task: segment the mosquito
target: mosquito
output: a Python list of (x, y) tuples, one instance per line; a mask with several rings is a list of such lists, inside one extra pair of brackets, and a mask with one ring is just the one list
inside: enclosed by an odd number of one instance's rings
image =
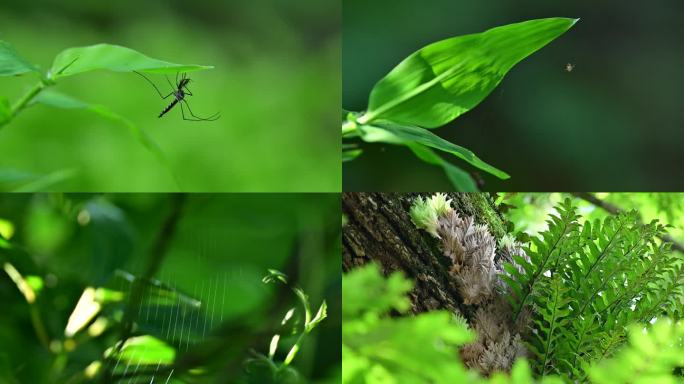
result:
[[(175, 87), (170, 81), (169, 78), (165, 76), (167, 81), (173, 90), (172, 92), (164, 96), (154, 83), (140, 72), (132, 71), (141, 76), (153, 86), (162, 99), (166, 99), (170, 96), (174, 96), (174, 100), (157, 116), (160, 118), (170, 111), (175, 106), (179, 104), (181, 108), (181, 112), (184, 120), (191, 121), (216, 121), (220, 116), (220, 111), (206, 118), (196, 116), (192, 111), (186, 99), (186, 96), (193, 96), (192, 92), (189, 90), (188, 85), (191, 80), (186, 73), (182, 73), (180, 80), (178, 78), (179, 73), (176, 74), (176, 83)], [(186, 117), (184, 112), (183, 103), (187, 108), (192, 118)]]

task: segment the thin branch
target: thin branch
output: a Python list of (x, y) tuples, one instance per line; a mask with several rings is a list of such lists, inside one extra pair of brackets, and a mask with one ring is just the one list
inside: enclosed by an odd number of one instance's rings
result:
[[(571, 193), (576, 197), (586, 201), (614, 215), (621, 213), (624, 210), (613, 204), (600, 199), (593, 194), (584, 192), (578, 192), (576, 193)], [(672, 244), (672, 249), (684, 254), (684, 245), (673, 238), (670, 235), (666, 234), (658, 237), (663, 241), (667, 242)]]

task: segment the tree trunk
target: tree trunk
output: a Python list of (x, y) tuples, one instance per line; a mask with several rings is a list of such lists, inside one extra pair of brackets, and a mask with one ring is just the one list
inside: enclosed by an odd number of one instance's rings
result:
[[(439, 242), (424, 231), (420, 230), (412, 223), (409, 213), (411, 205), (420, 194), (427, 198), (429, 194), (365, 193), (342, 193), (342, 209), (348, 221), (343, 229), (343, 270), (348, 271), (353, 268), (371, 261), (378, 263), (385, 274), (395, 271), (401, 271), (415, 282), (415, 287), (411, 293), (412, 309), (414, 313), (438, 309), (443, 309), (462, 314), (469, 322), (478, 306), (466, 305), (458, 291), (456, 283), (449, 273), (450, 261), (439, 248)], [(506, 233), (504, 219), (496, 209), (493, 196), (485, 193), (451, 193), (447, 195), (452, 201), (452, 205), (457, 212), (474, 217), (477, 223), (487, 225), (492, 235), (498, 240)]]
[(452, 209), (445, 208), (444, 199), (437, 197), (427, 202), (428, 195), (422, 196), (419, 212), (421, 227), (432, 231), (420, 229), (412, 221), (410, 215), (411, 206), (420, 194), (343, 193), (342, 208), (347, 220), (343, 230), (343, 270), (347, 271), (370, 261), (378, 263), (385, 274), (399, 270), (414, 281), (414, 289), (409, 293), (414, 313), (441, 309), (462, 316), (477, 336), (476, 340), (460, 348), (460, 356), (465, 365), (488, 376), (493, 372), (508, 372), (516, 359), (526, 354), (522, 338), (529, 325), (527, 314), (513, 318), (512, 309), (506, 298), (509, 293), (506, 285), (499, 277), (503, 272), (502, 263), (513, 261), (512, 255), (526, 257), (523, 250), (513, 241), (498, 242), (506, 233), (506, 222), (497, 210), (491, 195), (483, 193), (448, 193)]

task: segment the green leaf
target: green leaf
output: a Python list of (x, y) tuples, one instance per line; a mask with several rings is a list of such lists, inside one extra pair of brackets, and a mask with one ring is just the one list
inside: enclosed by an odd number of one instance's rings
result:
[(412, 289), (413, 285), (411, 281), (407, 279), (399, 272), (394, 272), (385, 279), (380, 272), (379, 266), (373, 262), (362, 267), (357, 268), (344, 275), (342, 285), (342, 292), (344, 300), (343, 310), (343, 319), (356, 317), (363, 313), (383, 313), (393, 309), (399, 312), (406, 312), (410, 307), (410, 302), (405, 295)]
[(6, 97), (2, 96), (0, 96), (0, 127), (2, 127), (10, 118), (12, 114), (12, 110), (9, 101)]
[(473, 340), (476, 335), (467, 329), (464, 322), (455, 320), (453, 314), (446, 311), (431, 311), (411, 316), (389, 316), (388, 312), (393, 308), (405, 312), (411, 305), (406, 295), (414, 284), (395, 271), (386, 280), (375, 263), (371, 263), (352, 270), (342, 277), (343, 300), (342, 355), (342, 383), (460, 383), (479, 382), (474, 374), (466, 371), (458, 357), (458, 347)]
[(629, 345), (621, 350), (609, 359), (604, 359), (600, 363), (588, 368), (588, 372), (592, 383), (600, 384), (607, 383), (670, 383), (681, 382), (675, 378), (680, 375), (674, 370), (683, 365), (684, 346), (681, 341), (684, 334), (684, 327), (682, 323), (663, 318), (656, 321), (650, 329), (641, 324), (634, 324), (629, 327)]
[(287, 275), (275, 269), (268, 269), (268, 275), (267, 275), (262, 278), (262, 282), (266, 284), (272, 283), (278, 281), (282, 282), (283, 284), (287, 285), (288, 283)]
[(524, 359), (519, 359), (515, 361), (515, 362), (511, 370), (511, 383), (518, 384), (523, 384), (530, 383), (532, 378), (532, 372), (526, 360)]
[(180, 184), (172, 170), (169, 162), (162, 150), (145, 132), (126, 118), (113, 112), (102, 105), (90, 104), (53, 90), (48, 89), (38, 94), (32, 103), (38, 103), (64, 109), (85, 109), (105, 118), (121, 124), (125, 126), (137, 141), (156, 157), (158, 161), (164, 165), (173, 178), (177, 186)]
[(505, 75), (515, 64), (544, 46), (571, 28), (578, 19), (560, 18), (548, 18), (522, 22), (494, 28), (481, 33), (454, 37), (428, 45), (407, 57), (374, 86), (371, 92), (367, 113), (358, 119), (359, 123), (366, 124), (379, 119), (388, 119), (398, 123), (433, 128), (441, 126), (476, 106), (498, 85)]
[(371, 142), (383, 142), (400, 145), (407, 145), (416, 143), (450, 153), (464, 160), (475, 167), (491, 174), (501, 179), (506, 179), (510, 177), (508, 174), (486, 163), (477, 157), (474, 153), (467, 149), (447, 141), (425, 129), (413, 126), (405, 126), (385, 121), (374, 125), (367, 125), (359, 126), (361, 137), (364, 141)]
[(363, 151), (360, 149), (354, 149), (350, 150), (343, 150), (342, 155), (342, 162), (352, 161), (353, 160), (357, 157), (361, 155)]
[(309, 332), (312, 330), (321, 322), (327, 317), (327, 302), (323, 301), (316, 314), (306, 326), (306, 331)]
[[(158, 365), (167, 365), (173, 363), (176, 355), (176, 351), (173, 347), (158, 339), (152, 336), (146, 335), (131, 338), (127, 340), (119, 352), (112, 358), (126, 362), (130, 361), (136, 364), (149, 365), (157, 366)], [(106, 357), (115, 354), (115, 349), (110, 347), (105, 353)], [(115, 371), (117, 373), (124, 371), (126, 364), (121, 363)]]
[(344, 162), (353, 160), (357, 157), (362, 154), (363, 150), (358, 148), (356, 144), (342, 144), (342, 161)]
[(151, 58), (130, 48), (107, 44), (97, 44), (92, 46), (68, 48), (57, 55), (50, 71), (52, 79), (102, 69), (119, 72), (125, 72), (138, 71), (154, 73), (175, 73), (201, 70), (214, 68), (210, 66), (178, 64)]
[[(11, 47), (11, 45), (4, 41), (0, 40), (0, 76), (9, 76), (18, 75), (29, 72), (38, 72), (38, 69), (23, 58)], [(0, 121), (2, 121), (1, 117)]]
[(417, 143), (407, 145), (419, 159), (427, 163), (442, 167), (444, 171), (454, 187), (456, 191), (463, 192), (477, 192), (478, 190), (477, 185), (469, 174), (458, 167), (446, 161), (429, 148)]

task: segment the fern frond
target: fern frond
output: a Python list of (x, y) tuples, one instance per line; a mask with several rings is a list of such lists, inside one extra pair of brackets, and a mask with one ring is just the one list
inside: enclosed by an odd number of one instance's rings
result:
[(660, 315), (666, 316), (673, 315), (678, 317), (683, 304), (684, 294), (684, 262), (678, 260), (672, 265), (665, 268), (659, 280), (651, 283), (655, 291), (648, 292), (638, 301), (637, 311), (640, 312), (640, 321), (648, 321)]
[(567, 325), (567, 318), (571, 312), (568, 306), (571, 301), (568, 297), (567, 292), (560, 277), (555, 277), (542, 292), (545, 294), (544, 304), (537, 307), (541, 317), (535, 321), (536, 337), (536, 345), (532, 345), (532, 350), (535, 351), (539, 359), (538, 370), (543, 376), (555, 370), (553, 362), (560, 340), (562, 340), (562, 334), (561, 330)]
[[(540, 234), (542, 238), (532, 237), (532, 246), (525, 249), (530, 261), (523, 258), (517, 258), (514, 263), (507, 263), (508, 267), (503, 268), (511, 275), (504, 279), (517, 297), (511, 302), (513, 309), (513, 321), (515, 322), (521, 311), (531, 300), (536, 295), (538, 286), (551, 266), (560, 263), (570, 252), (565, 243), (575, 238), (578, 227), (578, 216), (569, 198), (556, 207), (557, 215), (551, 215), (547, 221), (548, 229)], [(513, 269), (520, 270), (521, 267), (527, 274), (514, 274)]]

